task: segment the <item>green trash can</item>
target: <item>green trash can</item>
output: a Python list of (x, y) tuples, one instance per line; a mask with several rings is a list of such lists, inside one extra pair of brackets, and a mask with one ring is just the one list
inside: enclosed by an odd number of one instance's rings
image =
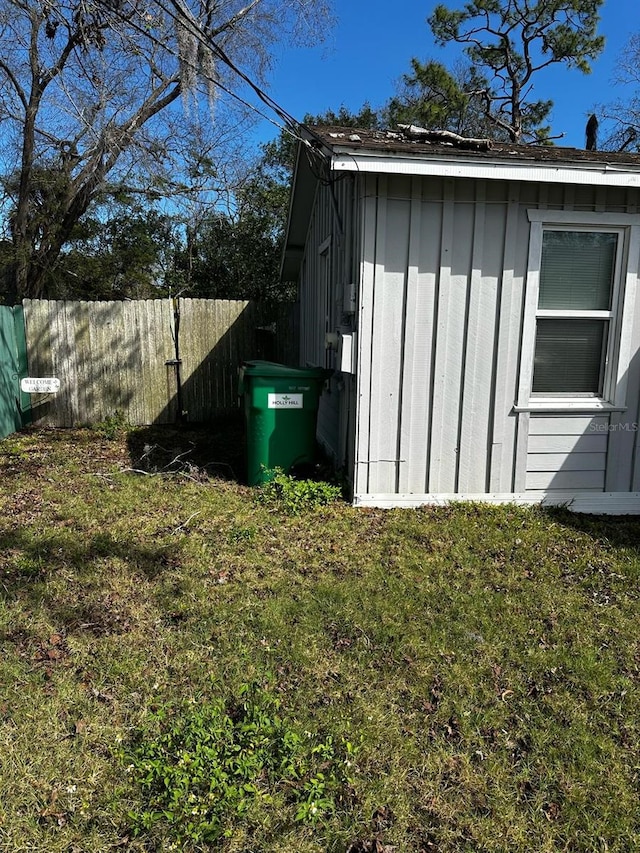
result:
[(313, 463), (315, 456), (317, 415), (320, 397), (326, 381), (334, 371), (321, 368), (293, 368), (272, 362), (255, 360), (244, 363), (240, 370), (239, 394), (244, 397), (246, 428), (247, 481), (250, 486), (268, 481), (272, 469), (279, 468), (288, 473), (294, 466), (303, 463)]

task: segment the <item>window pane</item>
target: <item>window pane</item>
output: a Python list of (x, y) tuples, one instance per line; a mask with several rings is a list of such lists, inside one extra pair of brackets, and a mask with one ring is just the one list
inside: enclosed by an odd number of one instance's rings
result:
[(611, 310), (614, 272), (618, 235), (613, 233), (573, 231), (546, 231), (543, 235), (543, 241), (539, 297), (539, 309), (590, 310)]
[(537, 319), (536, 343), (532, 389), (534, 393), (561, 394), (602, 394), (602, 376), (603, 354), (608, 322), (604, 320), (556, 319)]

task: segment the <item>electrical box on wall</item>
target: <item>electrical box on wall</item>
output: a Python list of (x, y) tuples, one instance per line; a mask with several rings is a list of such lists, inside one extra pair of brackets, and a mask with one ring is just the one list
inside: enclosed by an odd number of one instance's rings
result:
[(354, 314), (356, 311), (356, 286), (354, 282), (343, 285), (343, 304), (342, 309), (345, 314)]
[(325, 349), (330, 350), (337, 351), (339, 347), (339, 332), (326, 332), (325, 335)]
[(356, 357), (357, 335), (356, 331), (340, 331), (338, 351), (338, 368), (340, 372), (350, 374), (355, 374), (356, 364)]

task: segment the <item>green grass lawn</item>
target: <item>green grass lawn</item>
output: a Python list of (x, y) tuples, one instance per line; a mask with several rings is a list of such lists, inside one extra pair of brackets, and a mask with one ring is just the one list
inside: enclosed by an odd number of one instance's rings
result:
[(357, 510), (337, 499), (321, 507), (313, 496), (293, 514), (290, 501), (239, 485), (234, 478), (242, 440), (223, 433), (128, 432), (113, 425), (106, 430), (28, 431), (0, 441), (0, 850), (87, 853), (110, 851), (220, 850), (226, 853), (289, 853), (395, 851), (402, 853), (633, 851), (640, 849), (639, 520), (579, 517), (563, 512), (467, 505), (413, 510)]

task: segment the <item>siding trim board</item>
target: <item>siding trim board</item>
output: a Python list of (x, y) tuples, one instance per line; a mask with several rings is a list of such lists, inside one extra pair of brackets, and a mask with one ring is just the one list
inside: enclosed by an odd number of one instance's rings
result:
[(358, 320), (356, 398), (355, 441), (355, 461), (354, 484), (355, 491), (369, 491), (369, 457), (371, 364), (370, 353), (372, 343), (373, 299), (375, 276), (377, 203), (376, 199), (377, 181), (374, 176), (366, 176), (363, 191), (361, 226), (361, 263), (359, 289), (359, 311)]
[[(452, 291), (455, 286), (451, 266), (454, 241), (454, 183), (450, 180), (444, 183), (440, 252), (437, 288), (437, 301), (434, 313), (434, 323), (436, 331), (433, 359), (433, 388), (431, 408), (431, 440), (427, 484), (433, 490), (454, 491), (443, 487), (443, 478), (448, 476), (450, 485), (454, 484), (456, 463), (454, 455), (457, 442), (457, 430), (452, 428), (454, 422), (452, 416), (460, 400), (456, 384), (447, 381), (450, 369), (457, 373), (455, 363), (462, 353), (453, 350), (451, 339), (452, 312), (451, 307)], [(452, 442), (452, 432), (456, 438)]]
[(440, 218), (433, 204), (422, 200), (422, 180), (414, 178), (412, 182), (411, 221), (409, 244), (407, 287), (407, 320), (405, 338), (405, 355), (403, 367), (403, 417), (402, 442), (399, 455), (406, 460), (402, 467), (398, 491), (423, 491), (426, 487), (426, 475), (430, 444), (431, 424), (430, 415), (432, 395), (432, 369), (433, 325), (436, 285), (436, 272), (425, 271), (424, 259), (434, 253), (440, 244)]
[(640, 514), (640, 492), (622, 492), (578, 491), (572, 490), (550, 493), (544, 490), (534, 490), (522, 493), (513, 492), (501, 493), (419, 494), (360, 494), (354, 496), (354, 507), (375, 507), (384, 509), (401, 508), (415, 508), (426, 505), (445, 506), (462, 502), (472, 502), (496, 505), (510, 504), (524, 506), (562, 507), (578, 513), (615, 515)]
[(551, 163), (533, 165), (525, 162), (511, 163), (478, 161), (452, 162), (451, 158), (443, 159), (426, 159), (390, 154), (384, 157), (351, 152), (347, 154), (337, 154), (332, 157), (331, 169), (336, 172), (352, 172), (397, 175), (406, 175), (468, 179), (482, 179), (556, 184), (629, 187), (640, 188), (640, 167), (582, 165), (572, 167)]
[(424, 368), (425, 359), (416, 351), (416, 340), (420, 338), (416, 333), (416, 325), (420, 318), (418, 307), (420, 295), (418, 287), (418, 279), (420, 264), (421, 222), (421, 206), (419, 181), (411, 180), (411, 199), (409, 203), (409, 226), (406, 276), (404, 297), (406, 318), (403, 331), (402, 357), (400, 387), (400, 427), (398, 447), (398, 457), (407, 460), (398, 469), (397, 490), (411, 490), (411, 470), (419, 466), (413, 460), (415, 445), (412, 440), (416, 434), (415, 423), (412, 419), (414, 409), (422, 413), (422, 421), (424, 425), (427, 414), (424, 394), (420, 394), (415, 406), (408, 397), (404, 389), (423, 386), (421, 378)]
[[(459, 466), (457, 491), (488, 491), (491, 487), (492, 448), (494, 443), (495, 411), (494, 405), (499, 323), (501, 277), (505, 254), (504, 233), (506, 229), (507, 207), (490, 206), (487, 202), (488, 188), (485, 182), (478, 182), (477, 189), (468, 306), (468, 316), (461, 404), (462, 411), (459, 440)], [(487, 233), (499, 236), (487, 241)], [(482, 450), (483, 464), (477, 464)]]
[[(517, 242), (520, 219), (520, 185), (512, 182), (508, 187), (505, 225), (503, 262), (497, 297), (496, 332), (497, 339), (493, 368), (493, 382), (491, 390), (493, 397), (493, 432), (490, 463), (489, 491), (507, 491), (513, 487), (513, 463), (517, 430), (517, 418), (510, 413), (513, 396), (510, 392), (513, 388), (514, 366), (518, 361), (520, 348), (521, 302), (522, 286), (517, 274)], [(498, 334), (500, 329), (507, 330), (502, 334)]]

